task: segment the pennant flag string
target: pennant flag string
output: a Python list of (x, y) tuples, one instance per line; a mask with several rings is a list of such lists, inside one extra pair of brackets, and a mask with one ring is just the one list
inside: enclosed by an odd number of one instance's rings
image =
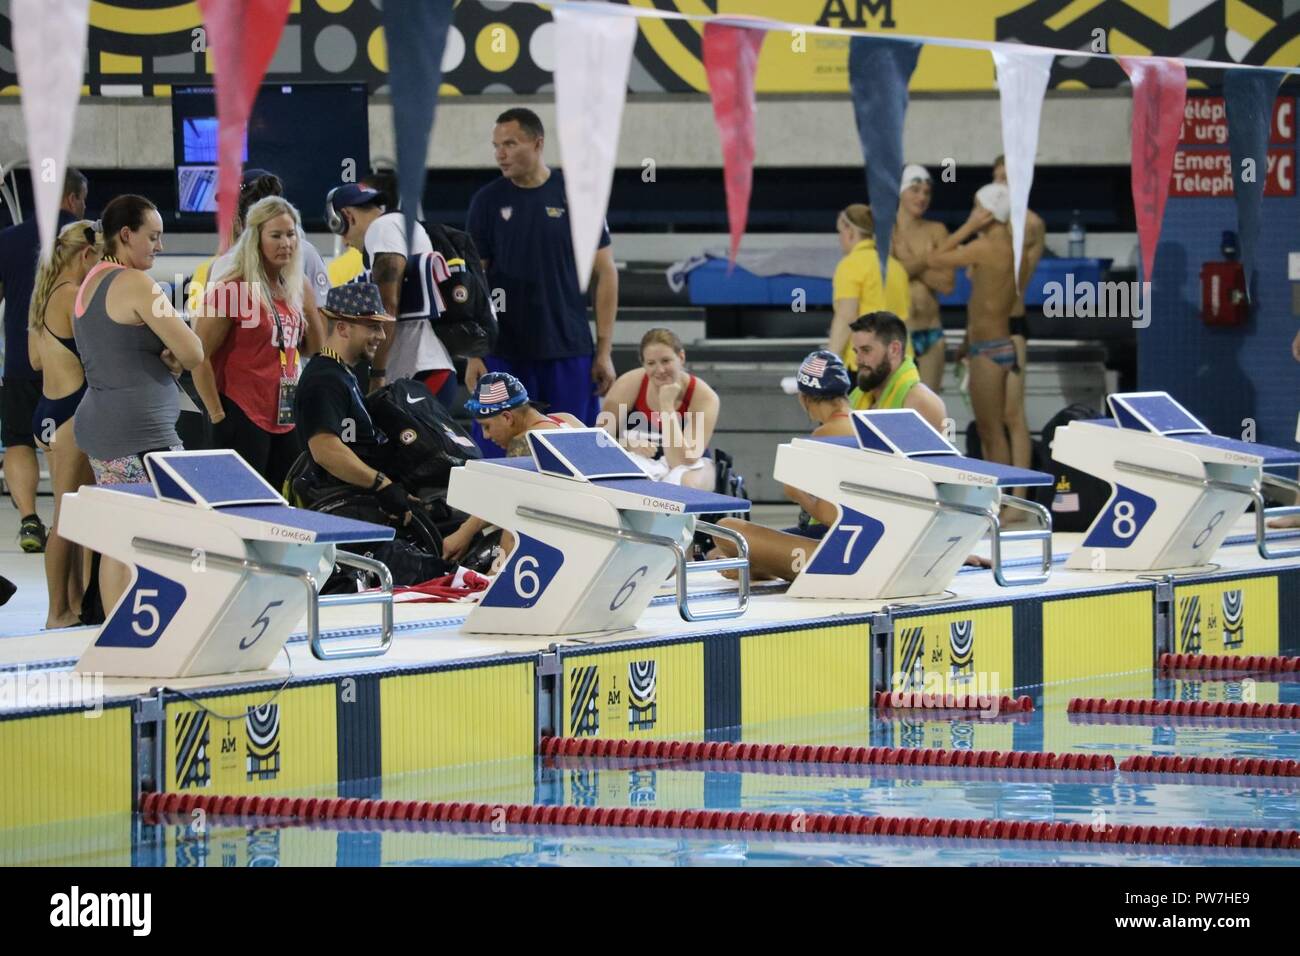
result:
[(88, 30), (88, 0), (15, 0), (12, 9), (12, 37), (16, 68), (22, 93), (21, 105), (34, 193), (36, 217), (43, 258), (50, 255), (57, 232), (58, 210), (62, 199), (67, 160), (82, 81), (82, 64)]
[(1147, 281), (1151, 279), (1184, 113), (1187, 82), (1186, 70), (1181, 63), (1140, 57), (1125, 58), (1119, 62), (1131, 80), (1133, 91), (1133, 109), (1131, 143), (1131, 167), (1132, 193), (1142, 257), (1142, 278)]
[(389, 59), (389, 72), (401, 208), (405, 215), (405, 238), (408, 252), (420, 209), (426, 175), (426, 159), (441, 79), (443, 53), (453, 14), (453, 0), (386, 0), (383, 6), (384, 35)]
[(556, 33), (555, 91), (557, 122), (574, 255), (580, 289), (586, 292), (603, 229), (616, 163), (618, 145), (630, 67), (637, 34), (635, 22), (629, 19), (575, 14), (572, 10), (555, 10)]
[[(538, 6), (553, 10), (560, 9), (617, 15), (637, 19), (652, 19), (701, 23), (715, 23), (771, 32), (790, 32), (841, 37), (870, 36), (894, 41), (960, 49), (995, 51), (1049, 53), (1055, 56), (1101, 59), (1118, 62), (1123, 57), (1119, 54), (1081, 49), (1060, 48), (1010, 42), (896, 33), (887, 33), (795, 23), (760, 17), (692, 14), (652, 8), (608, 3), (603, 0), (500, 0), (504, 3)], [(1148, 59), (1183, 63), (1184, 67), (1230, 70), (1279, 72), (1285, 74), (1300, 75), (1300, 67), (1263, 66), (1194, 58), (1153, 56)]]

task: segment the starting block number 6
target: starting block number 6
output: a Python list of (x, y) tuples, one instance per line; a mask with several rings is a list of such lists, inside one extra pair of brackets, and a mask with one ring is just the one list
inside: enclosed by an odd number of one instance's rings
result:
[(498, 576), (481, 602), (482, 606), (525, 609), (533, 607), (545, 593), (563, 563), (563, 554), (556, 548), (520, 532), (518, 542), (506, 566)]

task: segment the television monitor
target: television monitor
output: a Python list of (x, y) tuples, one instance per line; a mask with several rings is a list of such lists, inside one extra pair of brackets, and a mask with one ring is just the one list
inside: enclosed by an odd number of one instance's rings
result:
[[(298, 208), (307, 228), (322, 228), (324, 200), (329, 190), (345, 182), (345, 174), (357, 178), (369, 168), (368, 93), (365, 83), (263, 84), (254, 105), (241, 155), (244, 167), (270, 170), (282, 179), (287, 199)], [(173, 137), (177, 188), (176, 219), (182, 223), (215, 228), (218, 126), (213, 86), (180, 86), (172, 89)]]

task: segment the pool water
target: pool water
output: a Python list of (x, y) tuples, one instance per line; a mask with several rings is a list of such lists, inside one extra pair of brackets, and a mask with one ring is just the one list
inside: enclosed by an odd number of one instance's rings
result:
[[(351, 786), (339, 795), (400, 800), (767, 811), (1083, 823), (1094, 826), (1141, 825), (1300, 829), (1300, 780), (1082, 772), (825, 765), (691, 763), (649, 759), (537, 758), (387, 777)], [(1004, 841), (840, 836), (801, 832), (753, 834), (626, 830), (457, 824), (406, 824), (352, 821), (306, 825), (248, 825), (183, 818), (154, 825), (133, 814), (0, 834), (0, 862), (77, 865), (238, 866), (320, 865), (693, 866), (814, 865), (1300, 865), (1300, 851), (1079, 845)], [(1070, 697), (1165, 697), (1183, 699), (1300, 703), (1300, 680), (1156, 680), (1147, 671), (1036, 689), (1034, 713), (987, 720), (882, 720), (865, 711), (741, 728), (727, 738), (753, 742), (1109, 753), (1118, 761), (1134, 753), (1300, 759), (1300, 722), (1077, 716), (1064, 713)], [(291, 796), (334, 796), (333, 789)]]

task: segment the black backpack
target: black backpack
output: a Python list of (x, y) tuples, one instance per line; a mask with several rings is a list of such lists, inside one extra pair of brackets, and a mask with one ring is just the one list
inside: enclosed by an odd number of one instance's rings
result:
[(1050, 450), (1056, 429), (1074, 421), (1093, 419), (1100, 417), (1095, 410), (1077, 402), (1064, 408), (1049, 420), (1042, 429), (1043, 470), (1051, 473), (1055, 479), (1054, 487), (1043, 486), (1033, 489), (1039, 503), (1051, 510), (1054, 530), (1066, 532), (1082, 532), (1087, 530), (1110, 497), (1110, 485), (1105, 481), (1054, 460)]
[(482, 457), (481, 451), (471, 437), (463, 430), (423, 384), (411, 379), (398, 379), (368, 396), (364, 403), (376, 427), (389, 438), (383, 447), (387, 459), (383, 465), (389, 475), (402, 482), (412, 494), (425, 487), (447, 488), (451, 468)]
[(450, 270), (450, 277), (436, 283), (445, 307), (443, 313), (429, 316), (435, 331), (452, 356), (481, 357), (490, 353), (495, 346), (499, 329), (491, 298), (490, 287), (472, 237), (466, 232), (437, 223), (422, 223), (434, 250), (442, 255)]

